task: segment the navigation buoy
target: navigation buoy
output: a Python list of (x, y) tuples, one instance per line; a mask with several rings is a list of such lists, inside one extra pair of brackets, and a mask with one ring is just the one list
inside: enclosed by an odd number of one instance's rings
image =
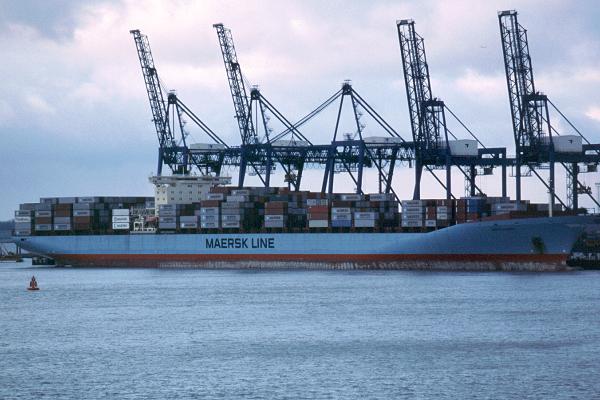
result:
[(29, 287), (26, 289), (30, 291), (35, 291), (39, 290), (35, 276), (32, 276), (31, 280), (30, 281)]

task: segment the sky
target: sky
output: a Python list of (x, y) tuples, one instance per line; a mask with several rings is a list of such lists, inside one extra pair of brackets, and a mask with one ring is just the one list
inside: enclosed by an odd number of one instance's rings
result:
[[(126, 0), (70, 1), (0, 0), (0, 73), (2, 77), (0, 103), (0, 180), (5, 188), (0, 199), (0, 219), (9, 219), (20, 202), (36, 202), (41, 196), (152, 195), (153, 189), (147, 178), (155, 172), (158, 145), (133, 39), (128, 30), (137, 29), (148, 35), (160, 79), (229, 145), (240, 141), (214, 24), (220, 22), (231, 29), (244, 76), (290, 120), (298, 119), (339, 89), (345, 80), (407, 140), (411, 138), (407, 104), (395, 21), (414, 18), (417, 30), (424, 38), (434, 96), (441, 98), (488, 146), (505, 146), (515, 154), (497, 16), (499, 10), (517, 9), (520, 23), (527, 28), (537, 88), (547, 95), (592, 143), (600, 143), (600, 9), (595, 1), (544, 0), (518, 1), (302, 1), (134, 1)], [(336, 115), (329, 110), (301, 131), (315, 143), (328, 143), (332, 137)], [(401, 198), (411, 198), (414, 171), (405, 166), (396, 170), (394, 188)], [(546, 190), (532, 177), (524, 181), (524, 197), (546, 202)], [(499, 174), (482, 178), (478, 183), (488, 195), (499, 195)], [(444, 198), (444, 190), (426, 175), (421, 196)], [(305, 189), (319, 190), (322, 170), (305, 171)], [(352, 191), (355, 187), (347, 177), (337, 177), (335, 191)], [(365, 136), (378, 136), (376, 124), (365, 118)], [(375, 173), (368, 172), (365, 191), (377, 191)], [(456, 173), (452, 180), (456, 195), (463, 195), (463, 180)], [(596, 174), (583, 174), (580, 179), (593, 188), (600, 177)], [(557, 172), (557, 194), (564, 198), (565, 184), (561, 171)], [(564, 121), (553, 117), (553, 123), (562, 133), (570, 133)], [(207, 138), (190, 128), (190, 141), (207, 142)], [(514, 193), (514, 179), (509, 178), (509, 192)], [(257, 178), (248, 178), (247, 184), (258, 184)], [(275, 184), (284, 183), (280, 172)], [(466, 133), (456, 129), (458, 136), (466, 138)], [(584, 207), (592, 203), (582, 199)]]

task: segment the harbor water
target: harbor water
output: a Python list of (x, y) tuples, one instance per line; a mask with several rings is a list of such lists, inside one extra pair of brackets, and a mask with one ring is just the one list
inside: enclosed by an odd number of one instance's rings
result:
[[(174, 399), (199, 398), (302, 399), (458, 398), (529, 399), (600, 399), (600, 272), (532, 273), (456, 273), (396, 271), (265, 271), (170, 269), (84, 269), (32, 267), (26, 263), (0, 264), (0, 398), (5, 399)], [(34, 274), (41, 290), (33, 293), (25, 289)]]

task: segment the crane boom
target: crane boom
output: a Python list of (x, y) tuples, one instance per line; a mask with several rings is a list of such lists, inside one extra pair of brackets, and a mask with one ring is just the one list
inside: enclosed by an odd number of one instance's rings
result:
[[(448, 138), (443, 101), (433, 97), (431, 87), (429, 71), (425, 51), (423, 38), (416, 33), (414, 20), (399, 20), (397, 24), (398, 35), (400, 46), (412, 134), (415, 147), (415, 158), (416, 164), (415, 169), (416, 177), (415, 188), (413, 197), (417, 200), (420, 196), (420, 183), (422, 168), (445, 154), (448, 150)], [(449, 178), (447, 178), (447, 191), (449, 196)]]
[(231, 30), (219, 23), (213, 25), (217, 32), (220, 46), (226, 71), (231, 94), (242, 141), (242, 144), (251, 144), (259, 142), (257, 136), (250, 113), (250, 101), (245, 86), (233, 41)]
[(147, 36), (143, 34), (138, 30), (131, 30), (130, 32), (134, 38), (146, 88), (153, 118), (159, 142), (160, 147), (164, 148), (175, 143), (174, 136), (170, 128), (167, 115), (167, 106), (164, 100), (153, 58)]

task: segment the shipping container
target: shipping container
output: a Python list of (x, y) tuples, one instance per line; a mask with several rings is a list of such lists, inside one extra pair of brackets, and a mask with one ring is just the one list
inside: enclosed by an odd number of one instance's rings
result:
[(337, 213), (331, 215), (331, 220), (334, 221), (343, 221), (341, 220), (347, 221), (351, 221), (352, 219), (352, 214), (350, 213)]
[(265, 222), (270, 221), (284, 221), (286, 216), (282, 215), (265, 215), (265, 219), (264, 217)]
[(354, 223), (354, 226), (358, 228), (369, 227), (375, 227), (376, 225), (376, 220), (374, 219), (355, 219), (353, 223)]
[(423, 226), (423, 221), (421, 220), (402, 220), (401, 225), (402, 227), (413, 228), (418, 228)]
[(329, 221), (326, 219), (315, 219), (313, 220), (309, 220), (309, 228), (328, 228), (329, 226)]
[(113, 209), (112, 211), (112, 215), (115, 216), (129, 216), (129, 209)]
[(56, 224), (56, 222), (53, 226), (53, 229), (56, 231), (67, 231), (71, 230), (71, 226), (70, 224), (62, 223)]
[(130, 224), (126, 222), (113, 222), (112, 225), (112, 229), (115, 230), (127, 230), (130, 228)]
[(218, 223), (220, 219), (219, 215), (218, 214), (216, 215), (201, 215), (200, 218), (201, 222), (214, 222)]
[(374, 212), (355, 212), (354, 215), (354, 219), (356, 220), (360, 220), (375, 219), (376, 217), (376, 213)]
[(73, 216), (76, 217), (88, 217), (92, 215), (92, 214), (91, 210), (73, 210)]

